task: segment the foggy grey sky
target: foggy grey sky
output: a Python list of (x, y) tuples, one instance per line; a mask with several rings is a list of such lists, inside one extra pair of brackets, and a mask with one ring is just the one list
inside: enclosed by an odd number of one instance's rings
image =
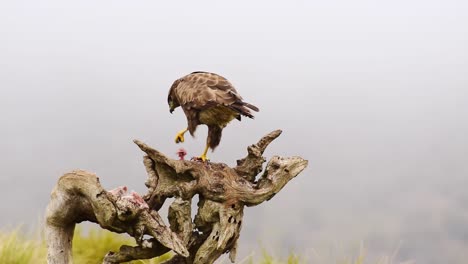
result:
[[(235, 121), (224, 130), (222, 142), (210, 159), (231, 164), (245, 155), (247, 146), (274, 129), (281, 128), (285, 132), (267, 150), (266, 155), (299, 155), (309, 160), (309, 167), (268, 203), (246, 210), (246, 220), (241, 236), (241, 251), (245, 255), (260, 242), (268, 249), (295, 250), (305, 255), (329, 242), (356, 243), (364, 239), (371, 251), (389, 253), (402, 240), (401, 258), (414, 258), (420, 263), (440, 263), (437, 258), (453, 263), (468, 255), (468, 196), (464, 190), (468, 183), (468, 1), (414, 1), (192, 1), (159, 3), (151, 1), (1, 1), (0, 6), (0, 199), (0, 225), (35, 224), (44, 211), (50, 192), (60, 175), (77, 167), (98, 173), (105, 188), (121, 185), (143, 192), (146, 175), (142, 163), (142, 153), (131, 141), (137, 138), (171, 155), (181, 146), (172, 143), (175, 133), (187, 125), (181, 109), (170, 115), (166, 101), (168, 89), (174, 80), (190, 72), (199, 70), (216, 72), (228, 78), (244, 98), (261, 109), (254, 120)], [(184, 146), (191, 155), (199, 155), (203, 149), (207, 128), (199, 127), (196, 138), (187, 137)]]

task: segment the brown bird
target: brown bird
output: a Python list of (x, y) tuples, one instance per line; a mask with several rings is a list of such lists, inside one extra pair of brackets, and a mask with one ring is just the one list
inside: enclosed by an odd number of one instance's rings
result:
[(177, 143), (184, 142), (184, 135), (188, 130), (193, 137), (196, 128), (200, 124), (204, 124), (208, 126), (208, 135), (205, 150), (199, 158), (203, 161), (207, 160), (207, 154), (209, 147), (213, 150), (219, 145), (224, 127), (235, 118), (241, 120), (241, 115), (254, 118), (250, 110), (258, 112), (259, 110), (256, 106), (246, 103), (227, 79), (214, 73), (202, 72), (194, 72), (175, 81), (171, 86), (168, 97), (168, 102), (171, 114), (177, 107), (181, 106), (186, 116), (188, 125), (186, 129), (181, 130), (176, 136), (175, 141)]

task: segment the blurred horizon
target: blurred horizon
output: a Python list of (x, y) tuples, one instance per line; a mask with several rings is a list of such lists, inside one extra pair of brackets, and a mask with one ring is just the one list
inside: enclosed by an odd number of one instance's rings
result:
[(306, 255), (316, 249), (338, 244), (348, 249), (363, 240), (371, 255), (387, 254), (399, 246), (398, 261), (413, 260), (417, 263), (465, 263), (468, 258), (468, 193), (464, 190), (468, 183), (468, 2), (455, 0), (369, 1), (304, 1), (168, 2), (88, 1), (69, 2), (47, 0), (43, 1), (3, 1), (0, 5), (0, 186), (1, 227), (25, 223), (32, 226), (43, 213), (53, 186), (63, 173), (78, 168), (97, 173), (106, 190), (122, 185), (144, 194), (146, 174), (142, 162), (143, 154), (131, 140), (138, 139), (175, 158), (177, 149), (183, 146), (191, 157), (203, 152), (207, 128), (200, 125), (194, 138), (187, 135), (184, 145), (174, 144), (175, 134), (187, 124), (180, 107), (171, 116), (167, 103), (167, 93), (174, 80), (193, 71), (216, 72), (230, 80), (245, 100), (261, 108), (253, 120), (233, 121), (224, 131), (220, 146), (209, 156), (213, 162), (224, 162), (231, 165), (246, 154), (246, 147), (275, 129), (283, 129), (283, 134), (270, 145), (264, 156), (301, 156), (309, 161), (309, 166), (269, 202), (245, 210), (238, 260), (260, 244), (285, 255), (292, 251)]

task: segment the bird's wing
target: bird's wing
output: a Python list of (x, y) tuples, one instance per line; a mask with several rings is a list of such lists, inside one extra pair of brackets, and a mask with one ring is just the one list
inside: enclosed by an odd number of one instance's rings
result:
[(221, 105), (229, 106), (237, 102), (242, 101), (242, 97), (238, 94), (236, 90), (228, 80), (221, 76), (211, 73), (197, 72), (188, 75), (180, 79), (180, 82), (176, 88), (176, 93), (180, 104), (187, 108), (202, 110), (212, 106)]

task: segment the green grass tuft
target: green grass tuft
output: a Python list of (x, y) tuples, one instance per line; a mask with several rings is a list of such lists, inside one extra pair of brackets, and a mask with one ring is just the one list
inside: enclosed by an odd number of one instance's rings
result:
[[(88, 232), (84, 232), (81, 228), (76, 228), (73, 241), (73, 256), (75, 264), (96, 264), (101, 263), (104, 256), (110, 251), (117, 251), (121, 245), (135, 246), (134, 239), (127, 236), (117, 234), (101, 229), (92, 229)], [(18, 228), (11, 231), (0, 231), (0, 264), (39, 264), (46, 263), (47, 250), (43, 239), (40, 234), (27, 237)], [(329, 264), (368, 264), (372, 263), (383, 264), (398, 264), (394, 260), (397, 253), (398, 249), (389, 257), (385, 256), (376, 261), (372, 261), (366, 258), (366, 252), (362, 244), (354, 257), (345, 257), (338, 255), (332, 254), (332, 256), (321, 256), (313, 250), (314, 256), (309, 260), (291, 253), (287, 258), (280, 258), (272, 255), (263, 249), (260, 259), (251, 255), (237, 263), (248, 264), (252, 264), (256, 263), (263, 264), (299, 264), (306, 263)], [(170, 252), (158, 258), (149, 260), (137, 261), (130, 262), (134, 264), (158, 264), (167, 260), (172, 256)], [(401, 264), (410, 264), (414, 262), (398, 263)], [(225, 260), (218, 263), (228, 263)]]
[(16, 230), (5, 232), (0, 232), (0, 263), (9, 264), (26, 264), (39, 263), (38, 260), (45, 260), (43, 261), (45, 264), (46, 252), (46, 247), (44, 243), (39, 238), (35, 239), (27, 238), (23, 235), (19, 228), (15, 229)]

